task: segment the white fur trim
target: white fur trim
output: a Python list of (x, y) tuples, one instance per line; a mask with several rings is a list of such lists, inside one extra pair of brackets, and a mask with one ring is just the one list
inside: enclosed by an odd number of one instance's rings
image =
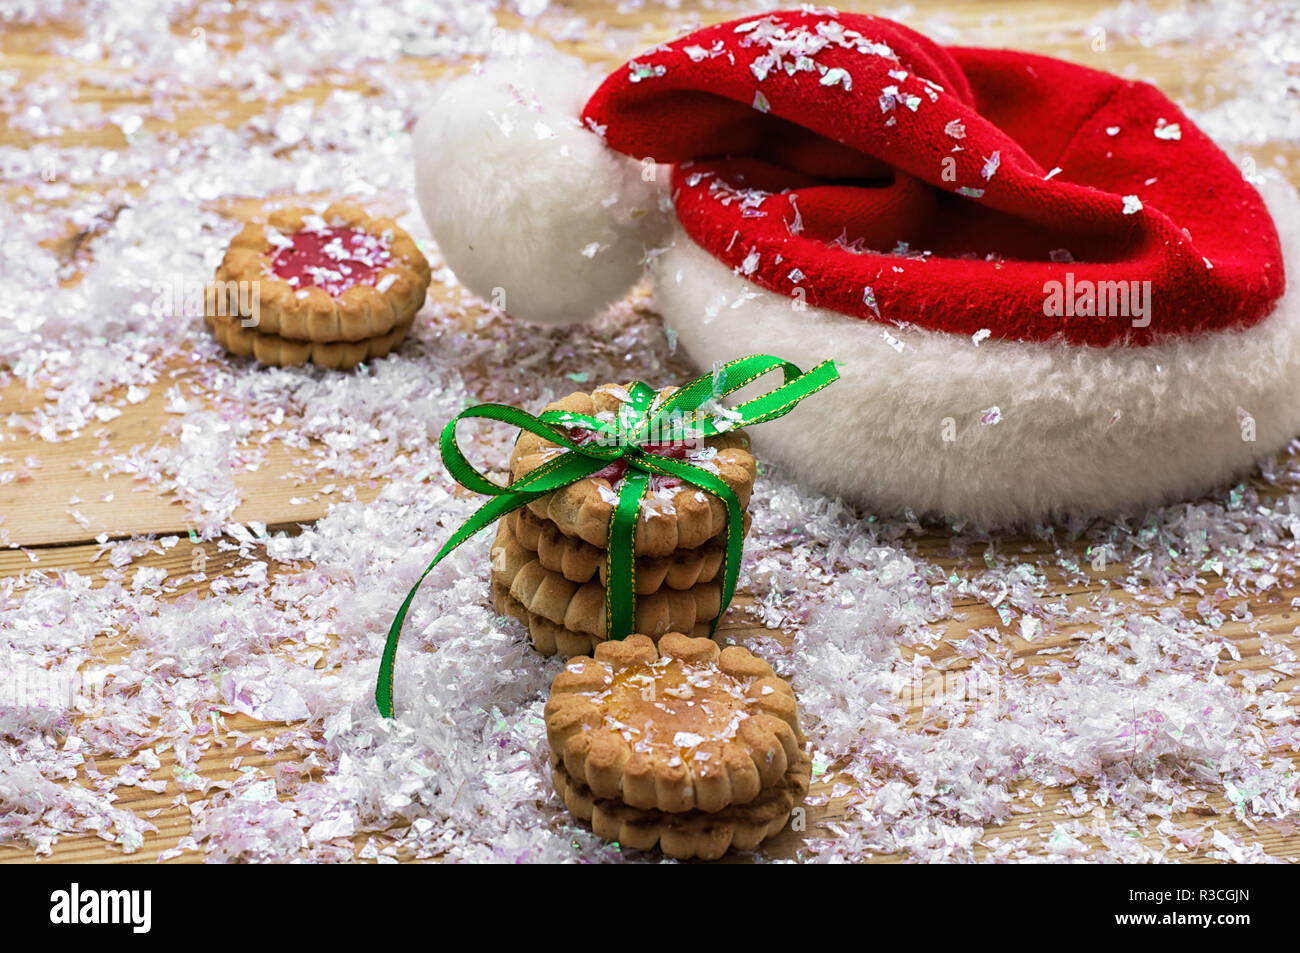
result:
[(582, 126), (578, 116), (596, 81), (580, 63), (553, 55), (491, 63), (481, 71), (446, 83), (413, 132), (419, 203), (444, 259), (465, 287), (513, 315), (537, 322), (562, 323), (586, 320), (626, 293), (643, 275), (646, 251), (660, 241), (668, 220), (660, 208), (660, 175), (643, 182), (641, 163), (607, 149), (600, 138)]
[[(748, 353), (772, 353), (806, 368), (831, 357), (841, 364), (842, 380), (804, 402), (787, 417), (754, 429), (756, 449), (807, 484), (877, 511), (904, 512), (999, 526), (1070, 514), (1109, 515), (1199, 495), (1283, 447), (1300, 431), (1300, 200), (1290, 185), (1274, 179), (1261, 188), (1281, 235), (1288, 288), (1269, 318), (1247, 330), (1209, 333), (1151, 347), (1093, 347), (985, 340), (909, 328), (876, 325), (821, 309), (794, 310), (793, 300), (767, 291), (734, 274), (678, 230), (671, 249), (655, 262), (657, 307), (701, 368)], [(981, 415), (997, 406), (1001, 421), (981, 423)], [(956, 437), (945, 442), (945, 420)], [(1253, 422), (1255, 441), (1243, 440)]]

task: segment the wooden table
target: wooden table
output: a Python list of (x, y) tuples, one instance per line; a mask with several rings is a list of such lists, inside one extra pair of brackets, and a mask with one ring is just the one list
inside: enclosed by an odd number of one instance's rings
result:
[[(185, 367), (178, 364), (179, 377), (163, 373), (148, 395), (115, 420), (89, 426), (77, 438), (49, 443), (26, 430), (48, 398), (39, 384), (29, 388), (16, 378), (0, 391), (0, 452), (20, 474), (0, 487), (0, 511), (13, 548), (0, 550), (0, 582), (31, 569), (77, 572), (102, 585), (106, 567), (96, 561), (100, 538), (121, 539), (140, 534), (181, 537), (180, 543), (141, 556), (132, 567), (157, 567), (182, 577), (202, 561), (208, 579), (183, 584), (167, 597), (208, 592), (214, 580), (237, 573), (242, 560), (215, 541), (191, 543), (185, 511), (165, 488), (137, 485), (127, 473), (104, 478), (94, 469), (106, 452), (126, 454), (151, 445), (169, 420), (170, 391), (185, 388)], [(940, 18), (967, 42), (1001, 44), (1037, 50), (1154, 81), (1177, 102), (1205, 106), (1230, 49), (1203, 49), (1191, 40), (1149, 48), (1122, 36), (1103, 37), (1089, 29), (1098, 13), (1114, 5), (1098, 0), (1035, 3), (1030, 0), (915, 0), (908, 20), (921, 28)], [(294, 478), (298, 455), (275, 443), (257, 469), (238, 472), (233, 477), (242, 499), (232, 518), (284, 530), (321, 517), (347, 485), (364, 501), (379, 492), (377, 480), (340, 479), (330, 473)], [(727, 19), (736, 8), (685, 3), (679, 12), (650, 7), (623, 12), (613, 3), (579, 0), (560, 5), (531, 28), (545, 34), (558, 18), (581, 15), (593, 25), (564, 48), (608, 66), (676, 33), (683, 24)], [(52, 861), (150, 862), (190, 833), (190, 814), (165, 761), (153, 776), (167, 783), (155, 794), (137, 787), (122, 788), (118, 805), (148, 817), (158, 829), (129, 855), (93, 836), (64, 837), (54, 846)], [(16, 70), (25, 81), (48, 73), (79, 76), (88, 65), (45, 52), (58, 26), (4, 26), (0, 71)], [(1300, 834), (1289, 824), (1253, 830), (1232, 817), (1231, 807), (1223, 797), (1210, 797), (1200, 819), (1278, 857), (1300, 858)], [(236, 126), (270, 107), (225, 94), (218, 87), (179, 106), (172, 124), (178, 129), (192, 128), (212, 119)], [(1068, 789), (1042, 790), (1041, 804), (984, 833), (984, 841), (1049, 831), (1072, 799)], [(1251, 608), (1272, 638), (1300, 649), (1290, 602), (1300, 591), (1293, 574), (1282, 589), (1251, 601)], [(1229, 620), (1222, 631), (1236, 641), (1241, 659), (1224, 661), (1224, 671), (1259, 669), (1271, 663), (1259, 653), (1259, 633)], [(992, 605), (972, 599), (944, 635), (954, 638), (973, 628), (1003, 625)], [(1249, 150), (1259, 165), (1288, 159), (1292, 180), (1300, 184), (1300, 149), (1295, 142), (1269, 142)], [(126, 143), (115, 126), (66, 131), (60, 144), (120, 147)], [(1031, 661), (1042, 653), (1070, 652), (1075, 643), (1068, 632), (1027, 643), (1008, 630), (1018, 652)], [(917, 546), (954, 572), (968, 571), (979, 559), (948, 554), (945, 534), (937, 533)], [(227, 780), (239, 774), (228, 753), (216, 746), (202, 759), (208, 777)], [(80, 99), (110, 107), (124, 104), (112, 88), (88, 78), (79, 86)], [(271, 737), (285, 727), (231, 714), (224, 730)], [(1121, 565), (1083, 585), (1060, 582), (1060, 594), (1075, 599), (1103, 590)], [(40, 209), (53, 223), (62, 222), (93, 182)], [(119, 660), (129, 647), (129, 636), (113, 632), (96, 642), (103, 662)], [(743, 611), (752, 599), (743, 593), (727, 617), (731, 634), (746, 635), (756, 630)], [(88, 235), (71, 227), (56, 243), (72, 262)], [(837, 817), (843, 804), (833, 797), (810, 813), (814, 829)], [(36, 143), (7, 124), (0, 125), (0, 144), (26, 147)], [(773, 854), (793, 856), (801, 837), (787, 831), (774, 845)], [(1001, 545), (1022, 545), (1026, 560), (1050, 551), (1033, 540), (1000, 540)], [(243, 747), (241, 767), (267, 767), (276, 760)], [(410, 69), (430, 79), (448, 67), (412, 58)], [(0, 862), (30, 862), (29, 850), (0, 849)], [(230, 201), (229, 214), (247, 216), (257, 203)], [(329, 90), (307, 84), (298, 95), (320, 101)], [(637, 38), (612, 50), (602, 40), (607, 34)], [(109, 774), (129, 759), (100, 759), (97, 769)], [(6, 201), (16, 200), (22, 187), (0, 182)], [(1209, 860), (1208, 844), (1179, 859)], [(501, 14), (502, 25), (513, 27), (522, 23), (514, 14)], [(1298, 682), (1293, 678), (1274, 687), (1295, 692)], [(190, 851), (178, 860), (200, 861), (201, 853)], [(846, 8), (872, 9), (876, 4), (844, 3)], [(186, 33), (193, 25), (180, 21), (173, 29)], [(826, 794), (829, 778), (817, 788)]]

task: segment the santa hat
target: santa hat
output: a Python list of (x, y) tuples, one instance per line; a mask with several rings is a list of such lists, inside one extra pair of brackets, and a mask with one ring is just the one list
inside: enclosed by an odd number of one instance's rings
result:
[(420, 202), (445, 260), (465, 285), (522, 318), (547, 322), (584, 320), (624, 294), (649, 267), (657, 309), (699, 366), (765, 351), (807, 366), (835, 357), (843, 381), (754, 436), (758, 449), (807, 483), (876, 509), (1002, 524), (1070, 513), (1111, 513), (1198, 494), (1247, 469), (1300, 431), (1300, 298), (1285, 289), (1285, 263), (1300, 269), (1300, 205), (1289, 185), (1272, 183), (1267, 200), (1173, 102), (1152, 87), (1063, 61), (1020, 52), (940, 46), (889, 19), (806, 8), (716, 24), (642, 54), (612, 73), (588, 99), (591, 78), (568, 60), (494, 64), (447, 86), (416, 129)]

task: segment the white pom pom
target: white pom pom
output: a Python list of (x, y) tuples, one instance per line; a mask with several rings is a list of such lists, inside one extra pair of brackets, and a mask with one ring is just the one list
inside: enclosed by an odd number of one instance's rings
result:
[(667, 219), (660, 202), (664, 169), (643, 178), (641, 162), (610, 150), (578, 117), (596, 82), (579, 63), (553, 55), (508, 63), (491, 63), (480, 72), (450, 81), (424, 113), (414, 133), (417, 188), (420, 205), (446, 263), (465, 287), (515, 316), (536, 322), (563, 323), (587, 320), (626, 293), (642, 275), (647, 252), (664, 236)]

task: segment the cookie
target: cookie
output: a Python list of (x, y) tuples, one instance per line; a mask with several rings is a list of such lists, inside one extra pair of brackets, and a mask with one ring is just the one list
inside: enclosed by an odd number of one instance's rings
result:
[[(538, 561), (549, 571), (560, 573), (566, 580), (582, 584), (598, 577), (601, 586), (606, 584), (606, 551), (579, 538), (564, 535), (553, 522), (539, 518), (526, 508), (508, 514), (506, 519), (515, 538), (523, 547), (537, 554)], [(665, 586), (673, 589), (686, 590), (715, 578), (721, 570), (725, 548), (725, 538), (719, 535), (694, 549), (678, 550), (667, 556), (641, 556), (636, 559), (636, 585), (638, 595), (652, 594)], [(742, 534), (748, 534), (750, 516), (745, 513)]]
[[(558, 654), (567, 657), (590, 654), (596, 646), (605, 641), (603, 633), (598, 635), (573, 631), (529, 611), (509, 594), (509, 589), (493, 581), (492, 590), (497, 614), (514, 618), (527, 626), (532, 646), (538, 653), (547, 656)], [(696, 623), (691, 634), (696, 637), (708, 638), (710, 627), (708, 622)]]
[[(491, 550), (492, 581), (501, 586), (529, 612), (569, 630), (603, 638), (606, 630), (606, 589), (594, 580), (580, 585), (544, 568), (533, 553), (521, 545), (514, 537), (507, 521), (499, 521), (498, 533)], [(656, 637), (670, 631), (688, 631), (715, 618), (721, 610), (721, 583), (716, 581), (697, 585), (688, 590), (662, 589), (636, 598), (635, 630)]]
[[(252, 329), (267, 335), (316, 343), (361, 342), (381, 339), (406, 324), (423, 305), (431, 273), (426, 260), (410, 236), (388, 218), (373, 219), (353, 203), (335, 203), (318, 216), (307, 208), (285, 208), (272, 213), (266, 223), (249, 223), (232, 241), (217, 271), (208, 299), (208, 314), (255, 320)], [(229, 292), (241, 284), (251, 285), (257, 292), (256, 313), (243, 300), (234, 308), (236, 295)]]
[(807, 795), (811, 774), (811, 760), (800, 751), (781, 781), (747, 804), (730, 806), (716, 813), (697, 811), (670, 813), (633, 808), (615, 799), (599, 799), (585, 786), (573, 781), (561, 763), (553, 766), (552, 779), (555, 789), (571, 814), (592, 826), (594, 833), (606, 840), (632, 849), (649, 850), (657, 846), (665, 855), (682, 860), (696, 859), (717, 860), (729, 849), (752, 850), (784, 829), (794, 808)]
[(272, 366), (290, 366), (310, 362), (322, 368), (348, 370), (365, 361), (385, 356), (398, 347), (405, 338), (413, 319), (409, 318), (386, 334), (371, 339), (353, 342), (323, 342), (303, 341), (282, 337), (243, 327), (239, 316), (221, 316), (210, 314), (205, 319), (218, 343), (237, 356), (252, 356), (262, 364)]
[(572, 658), (555, 678), (545, 710), (548, 744), (571, 781), (590, 790), (594, 799), (620, 801), (625, 807), (675, 814), (693, 811), (716, 813), (730, 806), (747, 804), (780, 783), (803, 750), (793, 689), (764, 662), (739, 645), (722, 649), (713, 641), (669, 632), (656, 644), (644, 634), (598, 644), (591, 657)]
[[(677, 550), (697, 548), (726, 529), (727, 508), (718, 497), (674, 478), (655, 475), (643, 501), (636, 533), (636, 554), (642, 556), (668, 556)], [(598, 473), (531, 502), (527, 506), (536, 517), (553, 522), (562, 534), (581, 539), (598, 548), (607, 547), (609, 523), (625, 471), (625, 463), (618, 461)], [(732, 431), (697, 441), (698, 446), (646, 445), (651, 451), (684, 459), (713, 473), (730, 487), (744, 508), (752, 493), (757, 464), (749, 451), (749, 437), (742, 431)], [(576, 393), (546, 406), (545, 410), (561, 410), (612, 420), (628, 393), (621, 385), (605, 385), (590, 394)], [(510, 461), (512, 480), (518, 480), (566, 450), (551, 441), (527, 431), (517, 441)], [(659, 392), (661, 398), (674, 392), (670, 387)], [(581, 432), (573, 430), (574, 439), (581, 439)]]

